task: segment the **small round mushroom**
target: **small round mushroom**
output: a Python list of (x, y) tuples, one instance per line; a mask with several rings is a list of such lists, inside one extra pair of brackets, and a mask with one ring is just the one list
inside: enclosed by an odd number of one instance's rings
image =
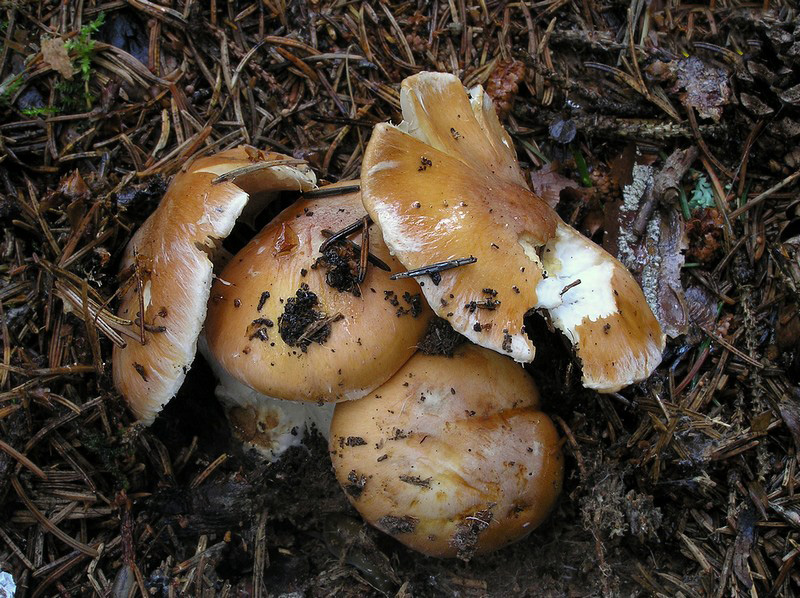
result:
[[(254, 394), (226, 383), (218, 394), (231, 408), (228, 414), (259, 413), (261, 435), (258, 444), (269, 455), (278, 455), (294, 429), (294, 440), (299, 442), (308, 408), (320, 404), (360, 398), (390, 378), (414, 353), (432, 314), (421, 295), (419, 286), (413, 279), (389, 280), (390, 274), (403, 269), (390, 254), (376, 225), (368, 225), (368, 260), (362, 260), (363, 231), (329, 245), (323, 253), (318, 250), (331, 234), (367, 217), (357, 191), (338, 195), (301, 200), (284, 210), (227, 264), (213, 284), (204, 334), (207, 352), (218, 367)], [(320, 189), (327, 193), (341, 187), (334, 185)], [(362, 280), (358, 280), (362, 266), (367, 266)], [(269, 402), (267, 397), (286, 401), (282, 403)], [(325, 434), (328, 426), (320, 425)]]
[(472, 256), (477, 262), (437, 274), (437, 280), (424, 281), (423, 291), (433, 309), (473, 342), (527, 363), (533, 360), (535, 348), (524, 329), (523, 316), (532, 308), (547, 312), (553, 323), (571, 341), (583, 368), (584, 386), (608, 393), (647, 377), (660, 362), (665, 338), (638, 284), (620, 262), (562, 221), (556, 212), (528, 189), (509, 138), (500, 124), (489, 99), (479, 86), (468, 92), (454, 75), (424, 72), (406, 79), (400, 88), (404, 121), (399, 125), (380, 124), (375, 127), (362, 163), (362, 197), (368, 213), (380, 226), (389, 248), (408, 269)]
[(336, 475), (352, 504), (368, 522), (413, 549), (431, 556), (468, 558), (474, 554), (491, 551), (521, 539), (541, 523), (553, 507), (562, 485), (563, 462), (558, 435), (549, 417), (539, 410), (539, 395), (533, 380), (512, 359), (467, 343), (457, 349), (453, 358), (416, 354), (399, 372), (365, 399), (336, 405), (332, 424), (329, 446)]
[[(256, 211), (274, 199), (280, 191), (309, 191), (317, 182), (311, 169), (288, 156), (260, 151), (248, 146), (241, 146), (193, 162), (174, 178), (160, 204), (131, 239), (122, 260), (121, 271), (131, 277), (123, 294), (118, 315), (133, 322), (130, 340), (125, 347), (115, 347), (113, 355), (113, 375), (116, 388), (126, 399), (133, 412), (143, 424), (150, 424), (165, 404), (177, 393), (195, 356), (198, 338), (204, 321), (212, 278), (212, 260), (219, 242), (226, 238), (252, 197), (248, 211)], [(142, 329), (145, 338), (138, 338)]]

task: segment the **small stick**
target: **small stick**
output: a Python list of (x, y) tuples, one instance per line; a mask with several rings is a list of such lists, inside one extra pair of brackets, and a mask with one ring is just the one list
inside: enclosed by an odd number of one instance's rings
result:
[[(385, 271), (390, 272), (391, 268), (384, 262), (373, 254), (368, 252), (368, 259), (370, 263)], [(360, 252), (361, 250), (361, 246), (354, 242), (348, 239), (339, 239), (339, 241), (347, 244), (352, 247), (355, 251)], [(328, 229), (322, 229), (322, 234), (329, 237), (335, 234), (334, 232)]]
[(443, 271), (477, 262), (477, 257), (469, 256), (471, 257), (450, 260), (439, 262), (408, 271), (395, 274), (390, 277), (390, 280), (436, 274)]
[(47, 476), (43, 470), (42, 470), (25, 455), (17, 450), (12, 446), (0, 439), (0, 449), (11, 457), (18, 461), (19, 464), (25, 467), (35, 474), (38, 477), (47, 481)]
[(571, 289), (581, 284), (581, 279), (576, 279), (576, 280), (570, 283), (564, 287), (560, 293), (560, 296), (562, 296)]
[(697, 147), (691, 146), (685, 150), (677, 150), (668, 157), (662, 169), (654, 176), (653, 185), (648, 187), (644, 195), (645, 199), (633, 224), (633, 233), (638, 239), (642, 236), (657, 205), (672, 205), (676, 200), (679, 194), (680, 181), (688, 169), (698, 156)]
[(357, 281), (359, 284), (363, 282), (366, 277), (369, 253), (369, 243), (370, 239), (369, 228), (369, 216), (365, 216), (363, 219), (362, 232), (362, 243), (357, 277)]
[(364, 223), (371, 224), (371, 220), (368, 215), (364, 218), (361, 218), (336, 232), (332, 232), (330, 236), (320, 245), (319, 250), (320, 253), (324, 253), (332, 244), (340, 240), (361, 229), (366, 224)]
[(798, 170), (767, 190), (762, 193), (739, 208), (733, 211), (730, 215), (730, 219), (733, 220), (746, 212), (756, 205), (760, 204), (771, 195), (791, 183), (800, 176), (800, 170)]
[(317, 321), (310, 324), (298, 339), (296, 343), (298, 345), (305, 341), (310, 341), (312, 336), (327, 325), (336, 322), (344, 317), (341, 312), (337, 312), (336, 314)]
[(279, 160), (264, 161), (234, 169), (216, 177), (211, 181), (213, 185), (228, 181), (232, 181), (239, 177), (265, 169), (283, 165), (292, 166), (307, 164), (306, 160), (296, 159), (283, 159)]
[(133, 252), (134, 258), (134, 272), (137, 290), (139, 307), (140, 320), (139, 324), (140, 334), (140, 344), (145, 346), (146, 342), (144, 320), (145, 310), (143, 292), (143, 285), (140, 267), (138, 252), (135, 247)]
[(307, 199), (315, 199), (343, 195), (360, 191), (360, 185), (351, 185), (349, 186), (332, 187), (328, 186), (306, 192), (301, 195), (302, 198)]

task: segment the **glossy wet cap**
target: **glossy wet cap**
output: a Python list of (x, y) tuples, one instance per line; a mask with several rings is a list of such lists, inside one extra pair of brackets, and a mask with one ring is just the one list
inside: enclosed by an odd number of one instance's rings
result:
[(539, 410), (539, 394), (533, 381), (517, 363), (489, 350), (469, 344), (460, 347), (452, 358), (417, 354), (393, 377), (366, 398), (336, 406), (330, 434), (330, 449), (336, 475), (352, 504), (367, 521), (409, 547), (430, 556), (466, 558), (505, 546), (525, 536), (545, 519), (560, 492), (563, 474), (563, 462), (558, 435), (549, 417)]
[[(204, 321), (212, 278), (212, 258), (219, 244), (230, 232), (252, 196), (261, 208), (283, 191), (302, 191), (311, 189), (317, 181), (311, 169), (288, 156), (243, 146), (191, 162), (186, 170), (176, 175), (159, 205), (129, 242), (120, 269), (128, 277), (135, 266), (139, 273), (138, 279), (132, 278), (121, 300), (118, 316), (134, 321), (126, 348), (115, 347), (113, 357), (113, 375), (116, 388), (125, 398), (134, 414), (145, 424), (150, 424), (164, 405), (177, 393), (195, 356), (198, 338)], [(138, 340), (140, 309), (144, 305), (145, 344)]]
[(358, 232), (347, 242), (334, 243), (324, 255), (318, 250), (327, 237), (324, 231), (337, 231), (366, 216), (358, 192), (299, 201), (282, 212), (230, 261), (213, 285), (204, 335), (213, 358), (233, 377), (262, 394), (279, 399), (330, 402), (360, 398), (392, 376), (414, 352), (432, 314), (413, 279), (389, 280), (390, 274), (404, 269), (389, 253), (375, 224), (369, 227), (369, 252), (389, 267), (389, 273), (369, 262), (363, 283), (356, 280), (360, 252), (352, 245), (363, 243)]
[(362, 170), (363, 203), (371, 217), (380, 225), (389, 248), (409, 270), (437, 262), (474, 256), (477, 262), (441, 273), (441, 281), (425, 280), (423, 291), (434, 311), (472, 341), (526, 363), (533, 360), (535, 349), (523, 326), (524, 315), (531, 309), (542, 310), (570, 340), (583, 367), (584, 385), (607, 393), (647, 377), (660, 362), (665, 338), (635, 279), (615, 258), (565, 224), (549, 206), (527, 188), (510, 140), (500, 124), (490, 102), (479, 86), (467, 92), (454, 75), (424, 72), (404, 80), (400, 93), (404, 121), (396, 127), (384, 123), (376, 126), (365, 153)]

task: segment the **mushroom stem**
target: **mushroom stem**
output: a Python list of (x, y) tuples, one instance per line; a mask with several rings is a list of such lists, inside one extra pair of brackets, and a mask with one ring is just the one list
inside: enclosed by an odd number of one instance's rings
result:
[(263, 457), (269, 461), (275, 461), (290, 447), (300, 445), (304, 437), (311, 429), (315, 429), (327, 439), (334, 408), (332, 403), (321, 404), (303, 401), (282, 400), (259, 393), (230, 375), (219, 363), (208, 348), (204, 335), (201, 335), (198, 348), (219, 381), (214, 394), (222, 404), (235, 435), (248, 447), (254, 449)]

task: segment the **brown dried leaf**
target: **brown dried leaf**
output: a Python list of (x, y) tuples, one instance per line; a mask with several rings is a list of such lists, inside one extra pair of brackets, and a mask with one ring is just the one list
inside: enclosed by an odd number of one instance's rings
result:
[(76, 168), (72, 173), (63, 177), (60, 181), (58, 191), (70, 200), (80, 199), (88, 197), (90, 193), (90, 191), (84, 180)]
[(685, 106), (695, 108), (702, 118), (710, 118), (718, 122), (721, 116), (723, 106), (729, 103), (731, 93), (728, 81), (728, 74), (725, 70), (706, 63), (696, 56), (685, 58), (680, 58), (667, 63), (656, 61), (646, 69), (648, 73), (662, 81), (674, 80), (673, 93), (684, 90), (681, 99)]
[(551, 208), (555, 208), (559, 203), (561, 191), (566, 188), (578, 188), (578, 184), (570, 179), (556, 172), (557, 165), (551, 162), (547, 164), (542, 168), (538, 170), (530, 172), (531, 186), (534, 192), (546, 202)]
[(695, 212), (696, 216), (689, 220), (686, 226), (688, 241), (687, 257), (692, 261), (705, 265), (712, 263), (722, 257), (723, 251), (722, 247), (723, 233), (722, 228), (723, 222), (722, 217), (716, 208), (705, 208)]
[(42, 40), (41, 45), (42, 56), (44, 61), (50, 64), (51, 67), (62, 75), (66, 79), (71, 79), (73, 75), (74, 71), (65, 43), (61, 38), (46, 38)]
[[(767, 431), (769, 426), (772, 421), (772, 413), (768, 410), (757, 415), (751, 419), (750, 424), (751, 430), (756, 433), (761, 433)], [(761, 491), (763, 494), (763, 489)]]

